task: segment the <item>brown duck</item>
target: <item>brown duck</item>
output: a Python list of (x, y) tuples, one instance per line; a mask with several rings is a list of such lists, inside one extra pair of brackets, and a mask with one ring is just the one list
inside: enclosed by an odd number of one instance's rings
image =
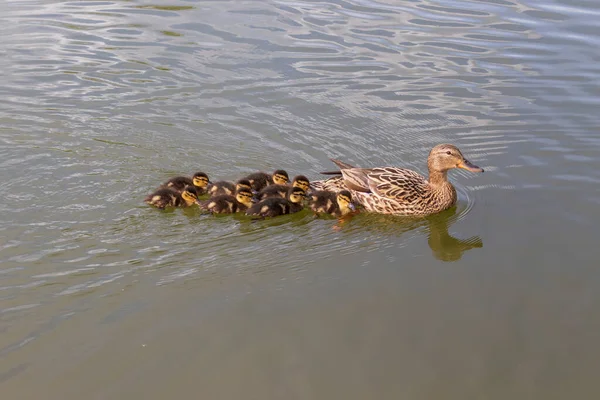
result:
[(459, 168), (474, 172), (484, 172), (484, 170), (468, 161), (456, 146), (449, 144), (439, 144), (430, 151), (428, 158), (429, 178), (425, 177), (412, 170), (395, 167), (357, 168), (338, 160), (332, 160), (340, 169), (341, 176), (322, 181), (311, 182), (312, 188), (316, 190), (328, 190), (337, 192), (346, 189), (351, 192), (353, 200), (363, 206), (366, 211), (384, 214), (406, 215), (422, 216), (437, 213), (449, 208), (456, 203), (457, 197), (455, 187), (447, 180), (447, 174), (450, 169)]

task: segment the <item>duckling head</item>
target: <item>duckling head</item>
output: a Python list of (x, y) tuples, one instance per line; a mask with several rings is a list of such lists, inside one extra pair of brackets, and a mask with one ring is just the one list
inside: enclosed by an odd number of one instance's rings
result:
[(461, 152), (456, 146), (449, 144), (438, 144), (430, 152), (428, 159), (428, 166), (430, 171), (446, 172), (450, 169), (455, 168), (459, 168), (467, 170), (471, 172), (484, 172), (484, 169), (473, 164), (465, 158)]
[(308, 190), (310, 186), (310, 182), (306, 176), (303, 175), (299, 175), (294, 177), (292, 184), (293, 187), (297, 187), (302, 189), (306, 192)]
[(341, 190), (337, 195), (337, 202), (343, 215), (351, 211), (355, 211), (355, 206), (352, 202), (352, 198), (351, 193), (347, 190)]
[(289, 181), (289, 177), (288, 173), (284, 170), (275, 170), (272, 176), (272, 179), (275, 184), (279, 184), (284, 185)]
[(236, 194), (236, 200), (240, 203), (244, 205), (249, 208), (253, 203), (253, 193), (251, 189), (247, 188), (239, 188)]
[(301, 188), (297, 187), (291, 187), (288, 192), (288, 200), (293, 203), (297, 204), (301, 204), (303, 200), (304, 200), (306, 196), (306, 192)]
[(191, 206), (189, 205), (195, 204), (193, 203), (199, 204), (198, 194), (196, 188), (188, 185), (185, 188), (181, 194), (182, 199), (185, 201), (186, 205)]
[(243, 189), (247, 189), (251, 191), (252, 190), (252, 186), (249, 180), (245, 179), (241, 179), (236, 182), (236, 192), (238, 192)]
[(195, 186), (204, 189), (207, 187), (210, 182), (209, 178), (207, 174), (203, 172), (196, 172), (193, 176), (192, 180), (194, 185)]

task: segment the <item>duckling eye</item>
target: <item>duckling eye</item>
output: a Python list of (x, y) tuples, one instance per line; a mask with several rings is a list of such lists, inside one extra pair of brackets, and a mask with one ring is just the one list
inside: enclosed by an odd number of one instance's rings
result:
[(446, 151), (446, 152), (447, 155), (451, 155), (452, 154), (451, 151)]

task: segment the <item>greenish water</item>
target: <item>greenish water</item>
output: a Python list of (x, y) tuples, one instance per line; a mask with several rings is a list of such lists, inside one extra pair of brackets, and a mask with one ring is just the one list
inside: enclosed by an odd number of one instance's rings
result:
[[(590, 1), (298, 1), (31, 1), (0, 3), (0, 188), (0, 391), (9, 399), (204, 398), (295, 399), (590, 399), (598, 397), (600, 277), (598, 235), (600, 192), (599, 82), (600, 74), (600, 5)], [(242, 217), (207, 217), (194, 210), (158, 211), (143, 204), (144, 195), (170, 176), (202, 170), (219, 179), (235, 179), (251, 171), (281, 168), (319, 180), (319, 171), (332, 170), (331, 156), (359, 166), (406, 166), (424, 173), (429, 148), (442, 141), (456, 144), (470, 160), (487, 170), (482, 176), (454, 170), (450, 175), (459, 193), (458, 206), (439, 215), (419, 220), (362, 214), (335, 231), (333, 219), (313, 219), (309, 212), (255, 224)]]

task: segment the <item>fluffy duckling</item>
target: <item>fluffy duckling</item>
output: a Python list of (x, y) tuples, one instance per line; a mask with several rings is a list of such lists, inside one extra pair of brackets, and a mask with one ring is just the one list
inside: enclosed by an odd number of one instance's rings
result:
[(193, 186), (187, 186), (180, 192), (168, 187), (161, 188), (146, 197), (144, 201), (148, 204), (156, 207), (160, 209), (163, 209), (167, 207), (188, 207), (199, 203), (197, 189)]
[[(277, 184), (273, 184), (265, 187), (256, 196), (259, 201), (271, 197), (277, 197), (286, 198), (287, 194), (289, 190), (290, 186), (286, 185)], [(299, 176), (295, 176), (292, 182), (292, 187), (298, 187), (302, 189), (307, 192), (310, 186), (310, 182), (306, 176), (302, 175), (297, 175)]]
[(240, 188), (235, 195), (222, 195), (216, 196), (200, 204), (201, 208), (209, 211), (214, 214), (228, 214), (245, 211), (252, 205), (253, 193), (249, 188)]
[(303, 209), (303, 201), (306, 196), (306, 194), (304, 190), (298, 187), (290, 187), (286, 198), (276, 197), (269, 197), (253, 205), (247, 210), (246, 215), (265, 217), (271, 217), (299, 212)]
[(252, 188), (255, 192), (259, 192), (265, 187), (272, 184), (276, 184), (285, 185), (289, 181), (289, 177), (288, 173), (284, 170), (279, 169), (274, 171), (272, 175), (262, 172), (253, 173), (242, 179), (246, 179), (251, 182)]
[(171, 178), (160, 186), (160, 188), (170, 188), (178, 192), (182, 192), (186, 186), (193, 186), (196, 188), (198, 196), (205, 194), (207, 191), (208, 186), (210, 182), (209, 178), (207, 174), (203, 172), (196, 172), (191, 178), (183, 176), (179, 176)]
[(356, 210), (355, 206), (352, 202), (352, 198), (351, 193), (347, 190), (343, 190), (337, 193), (329, 191), (316, 191), (311, 194), (311, 204), (310, 206), (315, 214), (322, 213), (331, 215), (338, 218), (343, 217)]
[(233, 195), (238, 192), (242, 189), (247, 189), (251, 190), (252, 187), (250, 182), (246, 179), (240, 179), (235, 183), (227, 181), (218, 181), (211, 184), (208, 188), (208, 194), (212, 197), (223, 195)]

